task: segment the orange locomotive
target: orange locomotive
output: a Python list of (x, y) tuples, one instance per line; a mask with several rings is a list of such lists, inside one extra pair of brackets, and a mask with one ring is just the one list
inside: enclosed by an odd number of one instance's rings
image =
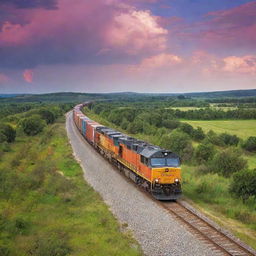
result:
[(131, 179), (137, 184), (150, 192), (157, 200), (175, 200), (181, 196), (181, 178), (180, 159), (176, 154), (172, 152), (131, 137), (117, 131), (101, 125), (98, 123), (91, 120), (82, 113), (81, 108), (91, 103), (89, 102), (75, 106), (73, 110), (73, 115), (74, 121), (80, 132), (90, 144), (91, 144), (103, 155), (110, 161), (116, 165), (120, 171), (124, 172), (125, 175)]

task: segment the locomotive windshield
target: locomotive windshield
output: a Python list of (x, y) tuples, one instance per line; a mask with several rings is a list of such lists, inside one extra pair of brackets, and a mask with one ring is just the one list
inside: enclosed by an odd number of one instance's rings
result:
[(166, 167), (164, 166), (173, 167), (178, 167), (180, 164), (179, 158), (151, 158), (151, 161), (150, 162), (152, 167)]

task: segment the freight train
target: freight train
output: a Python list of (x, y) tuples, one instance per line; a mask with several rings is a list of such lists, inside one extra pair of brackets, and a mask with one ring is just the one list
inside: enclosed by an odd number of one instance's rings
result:
[(112, 163), (116, 165), (118, 169), (139, 186), (148, 191), (158, 200), (177, 200), (181, 195), (181, 176), (180, 159), (178, 155), (172, 152), (150, 144), (144, 141), (139, 140), (124, 134), (120, 132), (102, 125), (90, 119), (82, 113), (82, 108), (92, 103), (90, 101), (76, 106), (73, 108), (73, 119), (76, 126), (81, 134), (95, 149)]

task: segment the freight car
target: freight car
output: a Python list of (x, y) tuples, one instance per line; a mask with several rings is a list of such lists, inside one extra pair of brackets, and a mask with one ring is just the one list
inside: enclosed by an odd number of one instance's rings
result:
[(116, 165), (118, 169), (137, 184), (147, 190), (158, 200), (177, 200), (181, 195), (181, 178), (180, 159), (178, 155), (172, 152), (126, 135), (113, 129), (104, 126), (92, 120), (83, 114), (81, 110), (83, 106), (90, 104), (90, 102), (86, 102), (86, 103), (75, 106), (73, 110), (73, 119), (79, 131), (86, 140), (100, 153), (112, 163)]

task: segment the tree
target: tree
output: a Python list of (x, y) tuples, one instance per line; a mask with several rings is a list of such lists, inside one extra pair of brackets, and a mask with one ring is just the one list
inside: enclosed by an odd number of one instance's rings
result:
[(237, 197), (239, 197), (243, 198), (243, 200), (247, 199), (251, 196), (256, 196), (256, 169), (252, 170), (243, 170), (234, 174), (230, 187), (230, 191)]
[(134, 134), (138, 133), (142, 133), (143, 131), (143, 121), (139, 120), (138, 120), (136, 121), (135, 121), (129, 124), (127, 130), (130, 133)]
[(13, 127), (8, 124), (1, 124), (0, 129), (1, 138), (0, 140), (3, 141), (7, 141), (9, 143), (14, 142), (16, 137), (16, 131)]
[(237, 143), (238, 145), (239, 139), (236, 135), (231, 135), (227, 133), (221, 133), (219, 136), (220, 140), (226, 145), (235, 145), (236, 147)]
[(175, 128), (179, 127), (180, 123), (178, 120), (174, 120), (169, 119), (165, 120), (162, 122), (162, 126), (173, 130), (173, 129), (177, 129)]
[(169, 134), (167, 135), (163, 135), (161, 141), (161, 146), (172, 151), (176, 153), (184, 160), (189, 160), (191, 157), (193, 152), (193, 148), (191, 142), (191, 141), (188, 135), (182, 132), (175, 130)]
[(207, 141), (204, 141), (196, 148), (195, 153), (195, 158), (197, 161), (197, 162), (201, 164), (206, 162), (212, 158), (215, 152), (214, 147), (212, 144)]
[(45, 120), (47, 124), (51, 124), (54, 123), (55, 119), (54, 113), (50, 111), (45, 109), (41, 109), (39, 112), (39, 113), (44, 120)]
[(210, 130), (207, 134), (206, 137), (208, 141), (215, 145), (220, 146), (224, 146), (224, 143), (220, 138), (214, 131)]
[(186, 123), (181, 123), (179, 127), (179, 129), (183, 132), (188, 133), (186, 134), (192, 135), (194, 129), (193, 128), (190, 124)]
[(249, 137), (247, 140), (246, 140), (242, 146), (244, 148), (249, 151), (256, 151), (256, 137), (254, 136)]
[(120, 126), (122, 129), (126, 130), (128, 127), (129, 123), (126, 118), (123, 118), (121, 123)]
[(233, 173), (240, 171), (245, 168), (246, 168), (247, 164), (246, 160), (242, 158), (240, 152), (232, 148), (229, 148), (225, 150), (217, 153), (214, 157), (212, 163), (212, 169), (217, 172), (226, 177), (230, 177)]
[(205, 135), (201, 127), (197, 127), (197, 129), (194, 129), (192, 135), (195, 140), (199, 141), (204, 139), (205, 137)]
[(21, 126), (25, 134), (31, 136), (35, 135), (42, 131), (46, 125), (46, 122), (38, 115), (32, 115), (31, 117), (25, 118), (21, 121)]

